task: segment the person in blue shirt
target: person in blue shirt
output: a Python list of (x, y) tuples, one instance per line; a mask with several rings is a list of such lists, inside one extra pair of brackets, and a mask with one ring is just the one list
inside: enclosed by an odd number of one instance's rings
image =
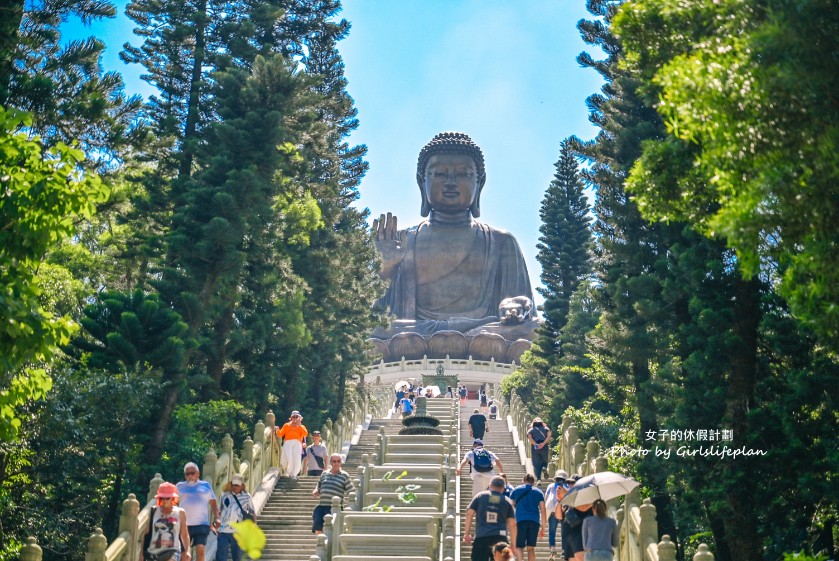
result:
[(523, 552), (526, 547), (528, 561), (536, 561), (536, 554), (535, 549), (538, 538), (543, 538), (547, 521), (544, 495), (540, 489), (534, 486), (536, 480), (532, 474), (526, 474), (523, 478), (523, 484), (515, 488), (511, 497), (512, 501), (516, 508), (516, 524), (517, 528), (515, 546), (518, 560), (524, 560)]

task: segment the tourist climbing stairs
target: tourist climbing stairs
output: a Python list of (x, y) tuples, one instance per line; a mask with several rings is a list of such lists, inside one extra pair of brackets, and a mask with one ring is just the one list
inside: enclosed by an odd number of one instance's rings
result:
[[(404, 426), (400, 418), (373, 419), (368, 428), (362, 431), (357, 443), (351, 447), (344, 467), (356, 480), (357, 494), (350, 498), (350, 508), (337, 514), (334, 521), (327, 520), (323, 535), (319, 539), (311, 533), (311, 513), (317, 501), (311, 494), (317, 479), (303, 476), (296, 480), (285, 477), (279, 478), (274, 493), (264, 508), (259, 521), (268, 541), (262, 556), (266, 561), (328, 559), (332, 561), (439, 561), (444, 555), (453, 559), (455, 540), (454, 516), (449, 516), (448, 539), (444, 532), (447, 516), (455, 510), (453, 469), (448, 466), (457, 456), (456, 407), (450, 399), (427, 400), (427, 415), (440, 421), (439, 434), (398, 435)], [(419, 485), (414, 503), (405, 504), (398, 499), (399, 487), (407, 484)], [(391, 512), (375, 512), (376, 506), (391, 507)], [(375, 505), (370, 513), (362, 509)], [(408, 474), (397, 480), (404, 471)]]
[[(488, 420), (488, 432), (483, 436), (484, 447), (495, 454), (499, 459), (507, 476), (509, 484), (513, 487), (520, 485), (527, 469), (532, 469), (528, 461), (526, 465), (522, 465), (519, 450), (514, 441), (506, 419)], [(470, 435), (468, 419), (479, 406), (478, 400), (469, 400), (466, 405), (460, 407), (460, 459), (471, 449), (473, 440)], [(473, 495), (472, 481), (468, 465), (463, 471), (461, 478), (460, 508), (461, 520), (460, 534), (463, 534), (466, 511)], [(546, 560), (550, 554), (548, 544), (546, 527), (545, 537), (538, 540), (536, 549), (537, 559)], [(471, 546), (461, 541), (460, 560), (470, 559), (471, 551)], [(543, 481), (540, 487), (543, 492), (551, 481)], [(474, 538), (475, 520), (473, 526), (472, 534)]]

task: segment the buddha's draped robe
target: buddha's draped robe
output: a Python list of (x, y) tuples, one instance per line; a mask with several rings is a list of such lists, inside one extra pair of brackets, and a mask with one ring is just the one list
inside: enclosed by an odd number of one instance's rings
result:
[[(421, 333), (431, 333), (444, 329), (467, 330), (475, 326), (497, 319), (499, 303), (505, 298), (519, 296), (533, 297), (525, 261), (515, 238), (510, 234), (474, 220), (468, 225), (437, 225), (427, 220), (406, 231), (406, 255), (396, 271), (383, 302), (399, 320), (416, 320), (416, 328), (411, 330)], [(459, 238), (468, 240), (460, 245), (436, 246), (433, 240), (436, 235), (439, 240), (452, 233), (451, 228), (459, 228)], [(418, 263), (428, 262), (435, 259), (431, 274), (418, 275)], [(447, 253), (435, 258), (434, 251)], [(417, 277), (429, 277), (423, 281)]]

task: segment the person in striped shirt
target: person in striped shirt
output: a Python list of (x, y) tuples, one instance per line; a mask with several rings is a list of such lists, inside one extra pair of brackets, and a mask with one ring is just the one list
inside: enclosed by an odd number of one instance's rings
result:
[(350, 475), (342, 469), (342, 458), (340, 454), (334, 453), (329, 457), (330, 470), (324, 471), (321, 475), (317, 485), (312, 494), (320, 500), (313, 512), (313, 521), (312, 532), (317, 535), (322, 533), (323, 529), (325, 516), (331, 513), (333, 497), (341, 497), (341, 507), (343, 507), (349, 494), (354, 488)]

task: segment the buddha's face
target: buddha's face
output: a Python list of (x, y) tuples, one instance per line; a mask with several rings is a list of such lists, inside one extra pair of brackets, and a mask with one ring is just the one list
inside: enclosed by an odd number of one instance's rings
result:
[(437, 211), (448, 212), (463, 211), (469, 209), (479, 192), (477, 180), (477, 169), (474, 161), (470, 156), (458, 154), (440, 154), (431, 156), (426, 167), (425, 182), (425, 195), (431, 208)]

